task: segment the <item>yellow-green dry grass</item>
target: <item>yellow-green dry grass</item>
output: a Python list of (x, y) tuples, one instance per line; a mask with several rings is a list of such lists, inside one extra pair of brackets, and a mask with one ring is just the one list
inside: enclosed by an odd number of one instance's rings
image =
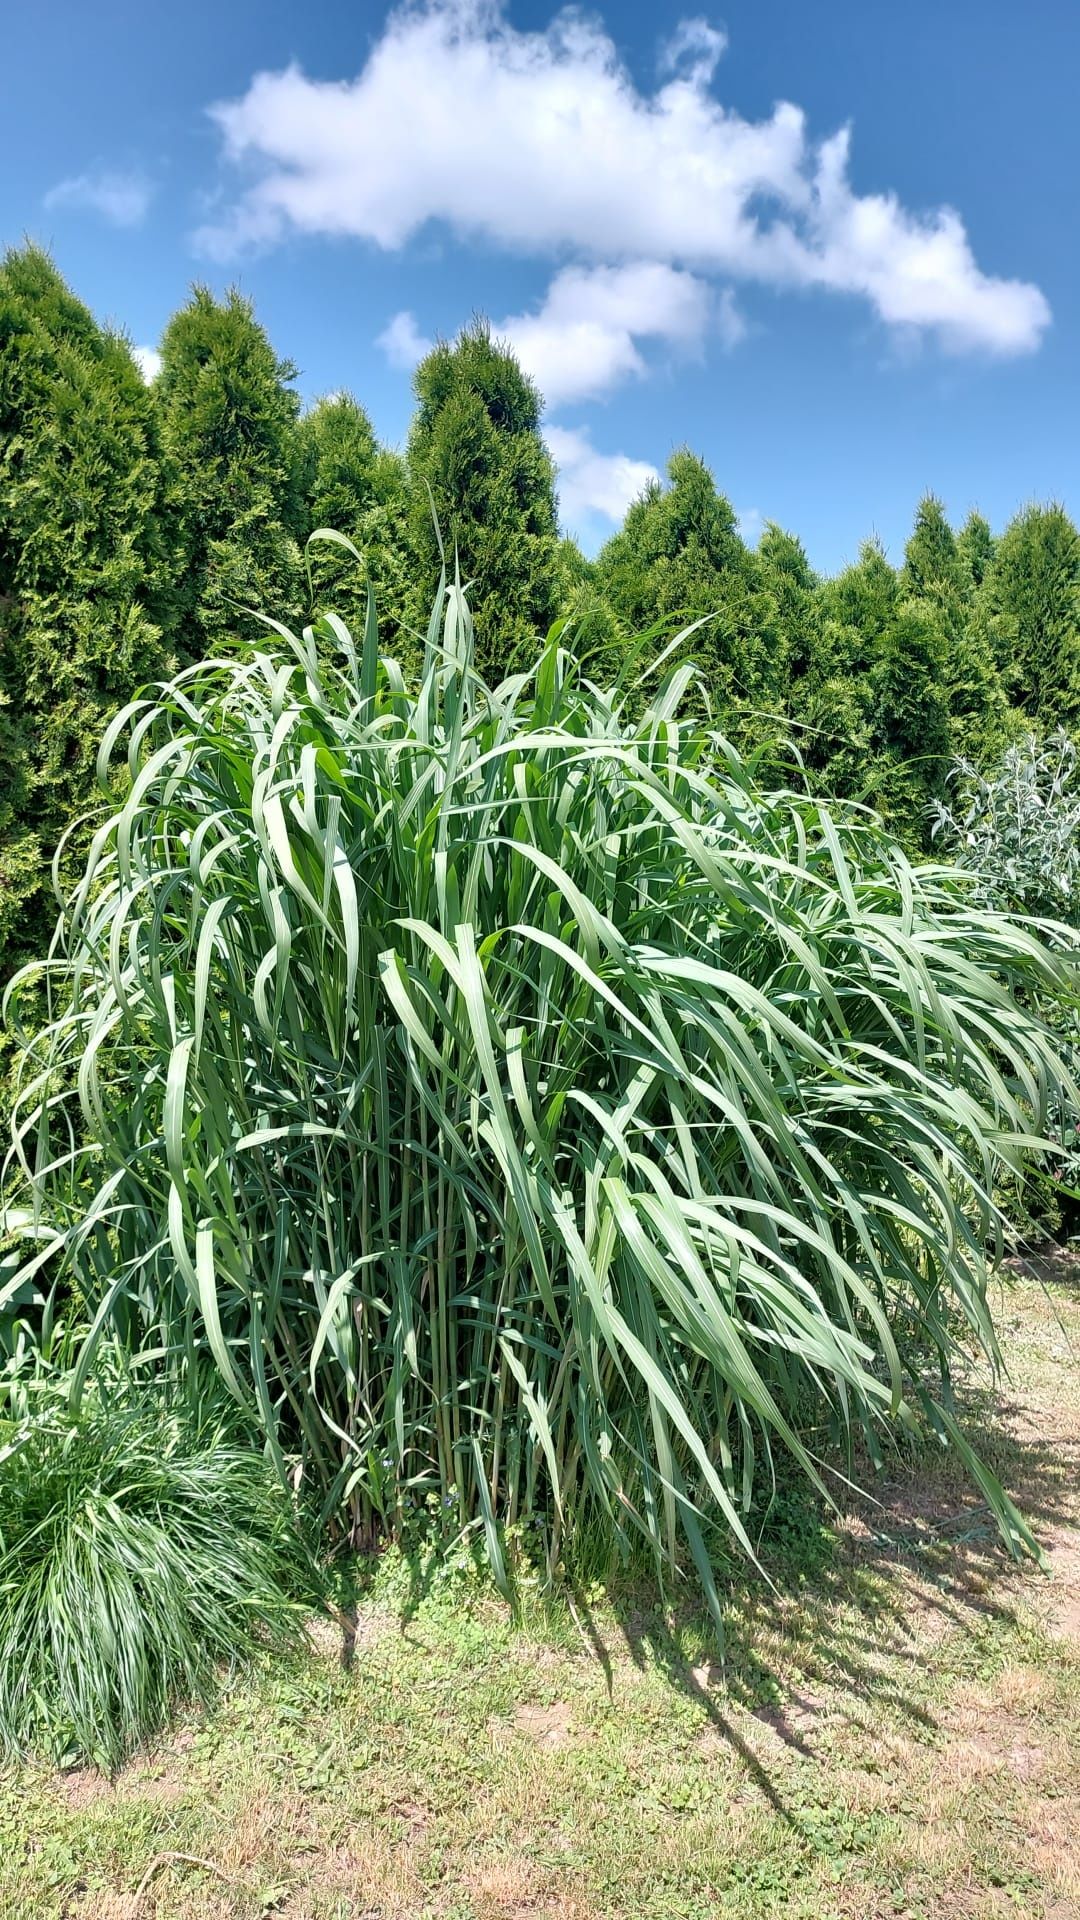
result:
[(788, 1549), (786, 1598), (732, 1597), (727, 1674), (704, 1659), (704, 1630), (608, 1600), (512, 1631), (496, 1603), (436, 1589), (415, 1595), (404, 1623), (384, 1603), (361, 1607), (351, 1670), (325, 1634), (314, 1651), (235, 1689), (217, 1716), (195, 1720), (111, 1784), (92, 1774), (11, 1774), (0, 1780), (0, 1913), (4, 1920), (347, 1920), (619, 1920), (619, 1916), (808, 1920), (954, 1920), (1071, 1920), (1080, 1907), (1080, 1270), (1058, 1262), (1045, 1293), (1027, 1276), (1007, 1286), (1001, 1319), (1012, 1378), (1000, 1395), (968, 1403), (991, 1462), (1036, 1521), (1053, 1569), (1050, 1580), (1005, 1562), (990, 1518), (946, 1457), (893, 1471), (880, 1511), (863, 1502), (825, 1539), (811, 1528)]

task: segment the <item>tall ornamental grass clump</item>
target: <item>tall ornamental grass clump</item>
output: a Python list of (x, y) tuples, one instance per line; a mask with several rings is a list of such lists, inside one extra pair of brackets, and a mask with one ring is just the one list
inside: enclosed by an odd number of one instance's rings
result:
[(819, 1480), (808, 1424), (868, 1439), (923, 1412), (968, 1457), (1014, 1548), (1030, 1536), (966, 1445), (949, 1408), (949, 1371), (960, 1343), (996, 1356), (986, 1266), (1004, 1244), (994, 1179), (1021, 1171), (1062, 1071), (1046, 1029), (1015, 995), (1022, 984), (1063, 991), (1069, 969), (1031, 931), (974, 904), (968, 880), (947, 865), (913, 867), (870, 814), (830, 810), (799, 791), (765, 792), (720, 737), (681, 717), (694, 672), (668, 652), (639, 686), (594, 687), (567, 634), (552, 633), (533, 668), (490, 688), (474, 674), (467, 603), (451, 585), (433, 615), (418, 686), (379, 654), (373, 607), (360, 648), (332, 617), (299, 638), (270, 621), (267, 651), (197, 665), (117, 717), (103, 742), (98, 769), (116, 798), (63, 910), (46, 976), (54, 1017), (29, 1043), (15, 1106), (11, 1181), (24, 1174), (40, 1239), (28, 1264), (55, 1288), (76, 1288), (95, 1320), (81, 1368), (106, 1324), (182, 1364), (208, 1349), (235, 1398), (260, 1420), (282, 1473), (301, 1473), (358, 1540), (398, 1528), (410, 1503), (437, 1502), (455, 1528), (477, 1531), (501, 1580), (507, 1526), (538, 1520), (551, 1557), (583, 1519), (624, 1547), (641, 1534), (670, 1565), (688, 1548), (714, 1608), (710, 1523), (752, 1548), (747, 1516), (779, 1446)]

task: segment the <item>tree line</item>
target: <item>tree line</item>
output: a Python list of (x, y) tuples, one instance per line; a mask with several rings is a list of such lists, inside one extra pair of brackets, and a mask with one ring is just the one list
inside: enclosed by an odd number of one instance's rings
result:
[[(816, 575), (797, 536), (770, 524), (752, 549), (705, 462), (686, 449), (671, 456), (666, 483), (648, 487), (594, 561), (559, 530), (554, 469), (541, 434), (542, 397), (482, 322), (429, 352), (415, 373), (416, 410), (404, 452), (381, 446), (360, 403), (338, 392), (302, 413), (293, 364), (279, 358), (246, 299), (197, 289), (165, 329), (158, 376), (147, 384), (124, 337), (98, 323), (42, 251), (26, 245), (0, 262), (0, 970), (44, 946), (53, 914), (48, 865), (59, 847), (85, 845), (96, 749), (108, 715), (146, 683), (186, 663), (252, 642), (260, 627), (242, 608), (260, 608), (290, 624), (329, 608), (355, 623), (373, 581), (385, 643), (408, 667), (415, 662), (444, 552), (470, 583), (482, 672), (527, 664), (554, 619), (570, 617), (597, 675), (618, 664), (643, 635), (708, 615), (689, 640), (714, 717), (741, 744), (774, 755), (823, 791), (873, 804), (911, 848), (922, 846), (955, 757), (990, 766), (1018, 734), (1080, 725), (1080, 535), (1060, 505), (1030, 505), (997, 537), (977, 513), (956, 531), (933, 495), (922, 500), (899, 568), (874, 540), (836, 577)], [(305, 545), (318, 526), (344, 532), (363, 554), (363, 570), (339, 547)]]

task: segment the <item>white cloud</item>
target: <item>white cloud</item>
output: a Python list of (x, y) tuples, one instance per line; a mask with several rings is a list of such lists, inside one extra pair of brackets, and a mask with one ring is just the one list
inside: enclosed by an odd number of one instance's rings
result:
[(115, 226), (136, 227), (144, 220), (153, 196), (153, 187), (142, 175), (118, 171), (102, 170), (65, 179), (50, 189), (43, 198), (46, 208), (68, 208), (95, 212)]
[(640, 262), (620, 267), (566, 268), (555, 277), (538, 312), (509, 316), (494, 329), (511, 344), (522, 366), (533, 377), (550, 406), (602, 396), (627, 376), (644, 373), (645, 365), (637, 341), (656, 338), (689, 350), (700, 348), (709, 318), (710, 290), (705, 282), (691, 274), (658, 262)]
[(160, 372), (162, 363), (160, 351), (150, 346), (138, 344), (130, 349), (145, 382), (149, 384), (155, 380)]
[[(555, 276), (537, 310), (509, 316), (493, 324), (496, 337), (506, 340), (551, 407), (603, 396), (623, 380), (647, 371), (638, 342), (657, 339), (686, 352), (699, 351), (714, 313), (716, 330), (727, 347), (742, 339), (746, 327), (727, 288), (714, 303), (710, 284), (690, 273), (658, 262), (638, 262), (618, 267), (567, 267)], [(411, 312), (399, 312), (376, 341), (392, 365), (409, 371), (431, 347)]]
[(242, 166), (249, 181), (222, 222), (201, 229), (200, 244), (218, 257), (277, 241), (290, 231), (359, 236), (385, 249), (399, 249), (430, 221), (444, 221), (460, 234), (528, 253), (561, 253), (609, 263), (646, 260), (785, 288), (816, 287), (865, 298), (888, 325), (933, 334), (948, 349), (1008, 354), (1033, 350), (1051, 317), (1045, 298), (1034, 284), (989, 276), (978, 266), (959, 215), (949, 208), (912, 213), (892, 193), (857, 194), (850, 183), (848, 133), (814, 143), (798, 106), (781, 102), (763, 120), (748, 120), (719, 103), (710, 89), (723, 37), (699, 19), (678, 26), (668, 47), (666, 80), (652, 93), (640, 89), (620, 63), (613, 41), (599, 22), (574, 11), (560, 13), (544, 31), (522, 32), (510, 24), (498, 0), (428, 0), (391, 13), (360, 74), (352, 81), (312, 81), (297, 67), (256, 75), (243, 97), (212, 108), (229, 160)]
[(547, 429), (545, 439), (558, 471), (558, 488), (562, 520), (575, 527), (597, 515), (615, 524), (621, 521), (627, 508), (649, 483), (659, 480), (659, 474), (651, 464), (620, 453), (609, 455), (594, 450), (586, 431), (552, 426)]
[(725, 349), (732, 350), (745, 338), (749, 330), (748, 325), (738, 306), (732, 288), (724, 287), (716, 303), (716, 330)]
[(1033, 350), (1050, 319), (1050, 307), (1039, 289), (1029, 283), (991, 278), (978, 269), (960, 215), (946, 206), (927, 219), (905, 211), (894, 194), (855, 195), (849, 181), (850, 130), (844, 129), (822, 144), (817, 155), (805, 278), (839, 290), (865, 294), (885, 322), (906, 332), (931, 326), (947, 349), (959, 352), (980, 348), (1005, 354)]
[(706, 81), (712, 78), (716, 67), (729, 42), (726, 32), (716, 28), (703, 18), (687, 18), (679, 23), (674, 33), (661, 48), (660, 72), (671, 73), (683, 72)]
[(414, 315), (411, 311), (403, 310), (395, 314), (376, 341), (391, 365), (400, 370), (410, 372), (431, 350), (433, 342), (421, 334)]

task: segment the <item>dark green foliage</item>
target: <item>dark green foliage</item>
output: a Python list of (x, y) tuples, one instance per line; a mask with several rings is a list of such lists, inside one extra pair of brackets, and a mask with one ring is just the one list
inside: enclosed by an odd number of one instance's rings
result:
[(596, 563), (586, 557), (575, 539), (568, 536), (560, 540), (557, 558), (557, 603), (571, 630), (585, 672), (592, 678), (603, 681), (617, 677), (626, 655), (626, 634), (599, 579)]
[(0, 1750), (9, 1755), (34, 1752), (57, 1760), (79, 1756), (111, 1770), (162, 1725), (178, 1700), (209, 1697), (218, 1685), (220, 1667), (301, 1638), (304, 1611), (297, 1596), (312, 1597), (312, 1576), (294, 1528), (288, 1500), (262, 1456), (237, 1446), (220, 1430), (189, 1436), (180, 1422), (152, 1408), (119, 1408), (88, 1404), (80, 1414), (50, 1413), (0, 1434)]
[[(0, 891), (0, 968), (6, 968), (35, 944), (38, 921), (35, 906), (44, 886), (45, 866), (41, 841), (30, 821), (38, 811), (31, 803), (31, 770), (30, 737), (18, 702), (13, 705), (11, 692), (6, 685), (0, 691)], [(2, 677), (14, 679), (13, 661)], [(0, 601), (0, 623), (4, 618), (4, 606)]]
[(950, 745), (949, 706), (944, 682), (946, 651), (940, 622), (924, 600), (901, 600), (883, 637), (878, 663), (871, 679), (875, 703), (873, 731), (872, 801), (897, 830), (922, 845), (930, 831), (930, 803), (942, 787), (948, 768)]
[(160, 514), (160, 470), (153, 404), (124, 340), (103, 330), (70, 293), (46, 254), (29, 247), (8, 254), (0, 267), (0, 965), (43, 943), (48, 921), (48, 863), (59, 841), (91, 799), (93, 746), (108, 713), (139, 682), (166, 669), (170, 660), (162, 629), (171, 624), (173, 610)]
[(875, 750), (875, 731), (881, 705), (872, 677), (881, 659), (898, 600), (898, 581), (878, 542), (866, 542), (857, 563), (821, 585), (817, 597), (814, 639), (803, 656), (803, 672), (790, 686), (790, 712), (795, 725), (794, 736), (815, 789), (843, 797), (867, 800), (874, 783), (871, 768)]
[(408, 561), (407, 538), (408, 493), (404, 461), (393, 451), (379, 447), (366, 413), (350, 395), (340, 394), (319, 401), (299, 422), (299, 452), (306, 530), (331, 529), (346, 535), (363, 555), (361, 567), (343, 548), (320, 542), (309, 553), (315, 611), (333, 611), (359, 631), (364, 619), (368, 581), (375, 586), (389, 644), (395, 641), (404, 610)]
[(779, 639), (779, 656), (785, 667), (789, 683), (802, 677), (811, 666), (820, 643), (821, 607), (819, 582), (809, 563), (804, 547), (796, 537), (770, 521), (765, 527), (757, 548), (757, 561), (763, 583), (772, 596), (776, 628)]
[(933, 495), (926, 495), (918, 506), (914, 530), (905, 549), (905, 560), (901, 576), (902, 589), (909, 595), (925, 597), (951, 612), (962, 604), (965, 584), (964, 568), (958, 551), (956, 539), (946, 518), (942, 502)]
[(306, 517), (315, 525), (331, 527), (353, 538), (371, 494), (378, 445), (368, 416), (352, 396), (343, 392), (320, 399), (300, 420), (298, 433), (300, 470)]
[(303, 603), (302, 572), (297, 537), (304, 529), (297, 432), (299, 399), (291, 387), (294, 366), (278, 359), (246, 299), (234, 290), (221, 303), (200, 286), (166, 328), (155, 395), (160, 412), (181, 649), (185, 659), (216, 651), (259, 630), (239, 609), (270, 605), (294, 615)]
[(738, 533), (733, 507), (718, 491), (710, 470), (689, 448), (674, 453), (668, 463), (669, 486), (654, 481), (628, 510), (623, 528), (607, 543), (598, 565), (620, 617), (636, 628), (659, 616), (685, 610), (695, 614), (713, 611), (730, 576), (737, 581), (748, 575), (750, 555)]
[(594, 596), (598, 594), (595, 563), (588, 559), (576, 539), (568, 534), (559, 540), (556, 554), (557, 580), (557, 594), (560, 605), (568, 604), (577, 595), (583, 592)]
[(897, 575), (877, 543), (867, 542), (857, 564), (821, 586), (818, 598), (819, 626), (804, 677), (792, 687), (792, 712), (798, 723), (796, 737), (815, 788), (874, 804), (909, 846), (921, 847), (929, 832), (928, 805), (944, 782), (950, 748), (949, 706), (945, 675), (947, 650), (941, 606), (927, 594), (917, 595), (912, 574)]
[(992, 564), (996, 544), (989, 524), (983, 516), (973, 510), (957, 537), (957, 550), (964, 568), (967, 587), (976, 589), (981, 586)]
[(973, 588), (974, 569), (985, 570), (990, 560), (982, 534), (986, 522), (969, 524), (966, 548), (962, 551), (948, 523), (941, 502), (930, 494), (919, 504), (914, 531), (906, 547), (900, 587), (909, 595), (923, 601), (936, 617), (942, 641), (939, 677), (946, 704), (951, 745), (956, 753), (982, 757), (1000, 747), (1005, 727), (1006, 699), (984, 621), (976, 617)]
[(860, 671), (877, 657), (881, 641), (895, 610), (900, 590), (896, 572), (890, 565), (879, 541), (874, 539), (863, 542), (858, 562), (823, 584), (822, 598), (825, 617), (848, 631), (850, 638), (848, 645), (851, 666)]
[(486, 323), (477, 321), (452, 344), (440, 342), (416, 369), (415, 384), (418, 406), (408, 444), (410, 495), (409, 526), (413, 568), (410, 614), (415, 627), (423, 630), (441, 570), (440, 538), (452, 572), (456, 555), (462, 580), (468, 582), (482, 643), (478, 666), (496, 678), (511, 666), (530, 665), (537, 654), (537, 637), (545, 633), (558, 612), (558, 539), (553, 466), (540, 434), (541, 398), (510, 352), (494, 339)]
[(1001, 537), (979, 598), (1010, 699), (1043, 726), (1072, 725), (1080, 718), (1080, 535), (1062, 507), (1056, 504), (1047, 507), (1031, 506), (1015, 518)]
[(628, 511), (623, 528), (606, 544), (597, 561), (597, 578), (626, 632), (642, 631), (660, 619), (675, 623), (707, 615), (709, 620), (692, 636), (691, 651), (701, 668), (714, 709), (730, 727), (741, 711), (775, 709), (786, 670), (774, 599), (765, 584), (761, 565), (739, 536), (733, 507), (718, 491), (707, 465), (685, 448), (674, 454), (668, 464), (669, 486), (653, 483)]

